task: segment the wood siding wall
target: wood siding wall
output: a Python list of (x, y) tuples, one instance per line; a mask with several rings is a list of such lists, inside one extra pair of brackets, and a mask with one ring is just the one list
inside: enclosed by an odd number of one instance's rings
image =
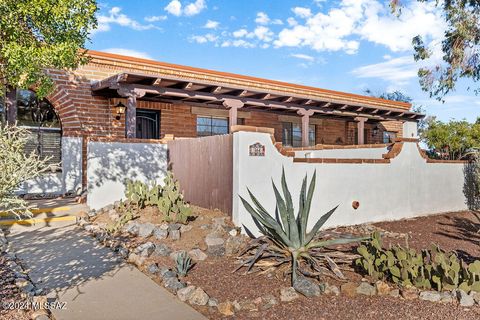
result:
[(185, 200), (194, 205), (206, 208), (214, 209), (216, 208), (227, 214), (232, 214), (233, 172), (233, 151), (232, 147), (233, 135), (221, 135), (208, 137), (189, 139), (178, 139), (168, 142), (169, 154), (169, 165), (184, 192)]

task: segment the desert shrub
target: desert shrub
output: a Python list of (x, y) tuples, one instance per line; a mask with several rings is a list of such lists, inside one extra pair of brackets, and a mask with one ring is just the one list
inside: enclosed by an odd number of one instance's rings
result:
[(28, 135), (26, 130), (16, 126), (0, 125), (0, 211), (6, 212), (18, 217), (23, 214), (29, 214), (27, 202), (15, 195), (15, 192), (22, 182), (36, 177), (48, 169), (47, 163), (51, 158), (41, 159), (36, 153), (25, 154), (25, 146), (28, 140)]
[(240, 198), (246, 209), (251, 215), (263, 236), (252, 240), (246, 252), (240, 255), (240, 265), (237, 270), (245, 266), (248, 273), (255, 267), (261, 270), (269, 270), (277, 268), (284, 268), (284, 274), (290, 273), (294, 284), (298, 272), (306, 276), (319, 276), (324, 273), (344, 279), (344, 277), (337, 263), (351, 263), (355, 256), (331, 248), (331, 246), (356, 242), (364, 239), (347, 237), (335, 239), (322, 238), (317, 233), (335, 211), (338, 206), (323, 215), (315, 224), (311, 231), (307, 233), (307, 225), (315, 188), (316, 173), (314, 173), (307, 191), (307, 175), (303, 180), (299, 198), (298, 213), (295, 218), (292, 198), (287, 185), (284, 171), (282, 170), (281, 186), (283, 191), (283, 198), (273, 181), (272, 182), (276, 200), (276, 209), (274, 215), (269, 214), (252, 193), (247, 189), (254, 206), (240, 196)]
[(186, 276), (188, 272), (193, 266), (192, 260), (184, 250), (177, 255), (176, 262), (176, 270), (179, 276)]
[(387, 249), (383, 248), (380, 234), (377, 232), (372, 235), (371, 239), (363, 242), (357, 249), (361, 257), (357, 259), (355, 263), (360, 269), (376, 279), (391, 281), (402, 286), (413, 286), (423, 289), (447, 290), (460, 289), (468, 292), (472, 290), (480, 293), (480, 261), (476, 261), (468, 265), (458, 257), (454, 252), (446, 252), (442, 250), (437, 246), (433, 245), (429, 251), (425, 249), (420, 252), (397, 245)]
[(126, 224), (130, 221), (136, 218), (137, 216), (135, 212), (132, 207), (126, 206), (126, 204), (125, 203), (121, 201), (119, 205), (116, 209), (120, 214), (120, 217), (115, 221), (106, 226), (106, 231), (111, 234), (115, 234), (119, 232), (124, 225)]
[(178, 181), (175, 180), (172, 173), (170, 171), (164, 179), (164, 185), (161, 186), (154, 184), (151, 187), (146, 184), (139, 181), (127, 181), (126, 190), (126, 196), (130, 203), (142, 208), (146, 206), (156, 206), (163, 215), (163, 220), (169, 222), (182, 223), (186, 223), (188, 219), (192, 214), (192, 209), (188, 203), (184, 201), (183, 196)]

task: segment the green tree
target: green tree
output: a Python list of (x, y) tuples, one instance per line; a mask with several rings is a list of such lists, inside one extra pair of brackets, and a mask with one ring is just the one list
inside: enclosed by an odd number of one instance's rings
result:
[(80, 50), (88, 39), (89, 32), (95, 28), (97, 23), (95, 16), (97, 6), (95, 0), (0, 0), (0, 97), (10, 88), (19, 88), (26, 89), (35, 88), (37, 95), (41, 98), (48, 94), (52, 88), (53, 83), (46, 70), (50, 69), (73, 69), (86, 62), (85, 50)]
[[(451, 91), (455, 89), (456, 83), (462, 78), (471, 80), (475, 83), (480, 80), (480, 53), (479, 49), (480, 41), (480, 1), (476, 0), (416, 0), (420, 2), (428, 2), (433, 3), (442, 10), (447, 27), (444, 33), (444, 37), (441, 48), (443, 54), (441, 63), (437, 63), (432, 67), (422, 67), (418, 71), (421, 86), (424, 91), (429, 92), (431, 97), (435, 97), (440, 100)], [(432, 54), (432, 49), (424, 41), (421, 36), (417, 36), (412, 39), (415, 61), (428, 60)], [(391, 0), (391, 7), (394, 12), (401, 14), (402, 0)], [(477, 94), (480, 92), (480, 88), (476, 87), (473, 91)]]
[(428, 120), (426, 128), (423, 133), (423, 140), (431, 151), (431, 155), (440, 158), (453, 160), (464, 159), (480, 147), (480, 124), (476, 123), (470, 123), (464, 120), (452, 120), (446, 123), (433, 118)]

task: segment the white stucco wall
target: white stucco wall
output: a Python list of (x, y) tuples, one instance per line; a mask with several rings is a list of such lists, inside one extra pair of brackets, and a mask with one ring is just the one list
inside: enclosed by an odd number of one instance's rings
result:
[[(303, 177), (308, 173), (309, 180), (315, 169), (317, 173), (316, 187), (308, 227), (312, 227), (319, 217), (337, 205), (340, 205), (325, 227), (400, 219), (436, 213), (462, 210), (466, 209), (465, 198), (463, 192), (463, 164), (444, 163), (446, 164), (428, 163), (420, 156), (415, 143), (404, 143), (402, 152), (388, 164), (329, 164), (293, 163), (293, 158), (282, 156), (272, 144), (268, 134), (248, 132), (234, 132), (233, 219), (237, 226), (245, 226), (256, 234), (257, 230), (251, 217), (239, 200), (238, 194), (249, 200), (246, 188), (248, 187), (270, 213), (275, 211), (275, 200), (271, 184), (271, 178), (280, 186), (282, 165), (285, 169), (287, 181), (296, 207)], [(249, 157), (249, 145), (257, 142), (265, 145), (265, 157)], [(352, 201), (359, 201), (360, 206), (356, 211), (352, 207)]]
[(333, 158), (352, 159), (356, 158), (369, 159), (382, 159), (382, 155), (388, 152), (388, 147), (382, 147), (380, 148), (362, 148), (340, 149), (333, 149), (315, 150), (295, 151), (296, 157), (303, 158)]
[(62, 161), (61, 166), (63, 171), (54, 173), (48, 172), (44, 173), (36, 178), (27, 181), (22, 184), (16, 193), (23, 194), (63, 194), (69, 192), (75, 192), (81, 187), (82, 171), (81, 157), (82, 147), (82, 138), (76, 137), (62, 137), (62, 154), (61, 152)]
[(127, 179), (138, 180), (148, 183), (152, 183), (155, 181), (159, 184), (163, 183), (167, 168), (167, 145), (158, 143), (133, 143), (111, 142), (89, 142), (87, 148), (87, 205), (93, 209), (99, 209), (120, 199), (124, 198), (125, 184)]

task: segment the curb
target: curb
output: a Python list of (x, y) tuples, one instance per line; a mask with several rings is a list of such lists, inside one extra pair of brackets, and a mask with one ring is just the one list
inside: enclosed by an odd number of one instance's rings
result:
[(12, 219), (0, 221), (0, 225), (6, 225), (8, 226), (17, 224), (22, 225), (36, 225), (34, 224), (45, 222), (45, 223), (52, 222), (74, 221), (76, 221), (78, 217), (74, 216), (63, 216), (61, 217), (40, 218), (34, 219), (26, 219), (20, 220)]

